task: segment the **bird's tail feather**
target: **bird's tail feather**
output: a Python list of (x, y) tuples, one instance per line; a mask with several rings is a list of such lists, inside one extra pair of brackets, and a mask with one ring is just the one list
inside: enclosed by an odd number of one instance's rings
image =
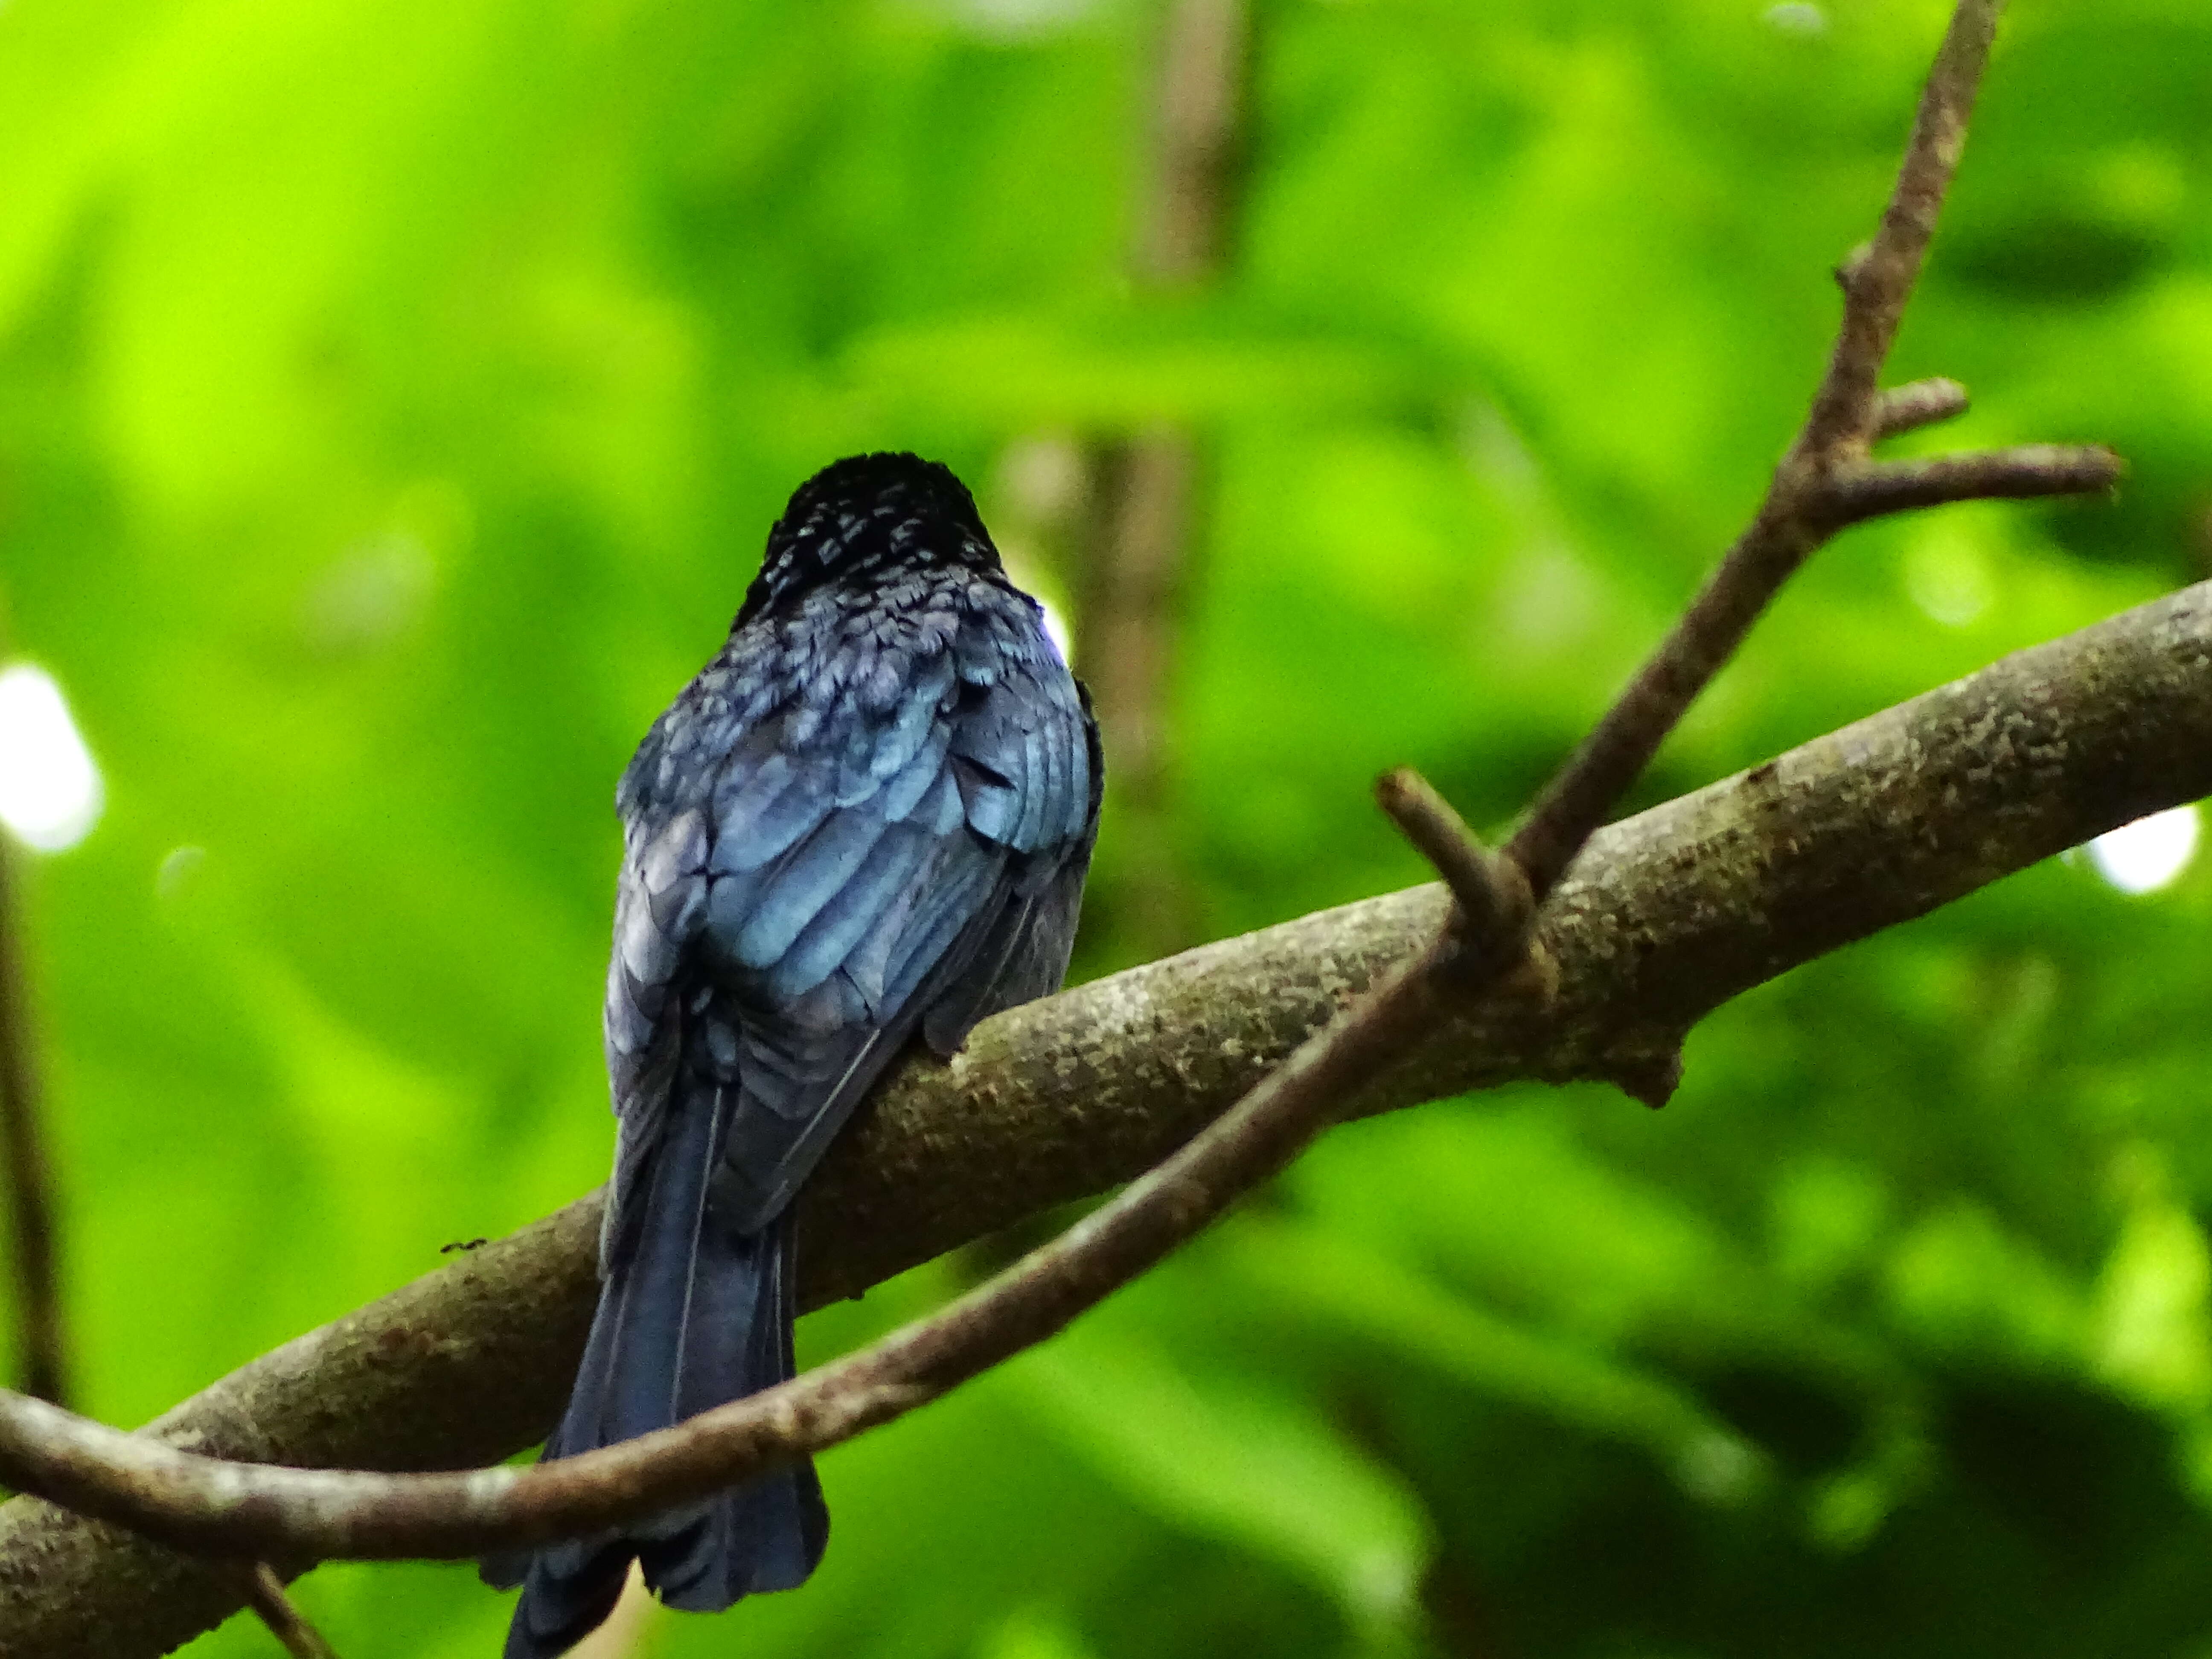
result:
[[(591, 1333), (566, 1413), (545, 1447), (546, 1458), (570, 1455), (651, 1431), (787, 1379), (794, 1370), (791, 1342), (793, 1267), (788, 1216), (748, 1237), (714, 1225), (707, 1197), (726, 1113), (713, 1085), (695, 1082), (675, 1107), (652, 1170), (619, 1218)], [(579, 1640), (611, 1611), (633, 1558), (666, 1604), (688, 1610), (720, 1610), (748, 1593), (793, 1588), (810, 1576), (827, 1541), (827, 1513), (811, 1464), (802, 1461), (716, 1498), (608, 1536), (486, 1559), (483, 1574), (495, 1584), (524, 1586), (506, 1647), (506, 1659), (550, 1659)]]

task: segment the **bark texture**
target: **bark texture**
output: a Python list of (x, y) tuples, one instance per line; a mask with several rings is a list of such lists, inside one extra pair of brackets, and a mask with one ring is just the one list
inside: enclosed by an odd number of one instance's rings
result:
[[(1355, 1111), (1376, 1112), (1515, 1079), (1613, 1080), (1642, 1097), (1664, 1096), (1681, 1036), (1707, 1012), (1792, 966), (1916, 915), (2133, 817), (2212, 793), (2212, 584), (2201, 584), (1882, 713), (1601, 833), (1568, 873), (1539, 930), (1559, 979), (1549, 1005), (1500, 998), (1468, 1009), (1358, 1100)], [(815, 1178), (802, 1211), (806, 1305), (817, 1306), (1051, 1205), (1129, 1179), (1190, 1136), (1384, 971), (1431, 940), (1449, 904), (1442, 887), (1425, 886), (1322, 913), (1127, 972), (989, 1021), (954, 1061), (909, 1063)], [(253, 1461), (400, 1469), (468, 1467), (502, 1458), (539, 1437), (556, 1414), (591, 1314), (596, 1194), (245, 1366), (151, 1425), (171, 1443)], [(0, 1507), (0, 1654), (121, 1659), (166, 1651), (236, 1609), (237, 1594), (207, 1568), (29, 1498)]]

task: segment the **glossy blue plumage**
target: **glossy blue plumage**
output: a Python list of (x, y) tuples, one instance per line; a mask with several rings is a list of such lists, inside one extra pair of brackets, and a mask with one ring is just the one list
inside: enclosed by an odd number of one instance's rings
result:
[[(605, 1014), (605, 1048), (619, 1130), (603, 1245), (603, 1295), (570, 1403), (545, 1455), (559, 1456), (641, 1434), (791, 1375), (792, 1200), (838, 1129), (913, 1036), (949, 1054), (980, 1018), (1056, 988), (1065, 971), (1096, 824), (1101, 783), (1097, 740), (1084, 696), (1043, 632), (1037, 605), (1009, 584), (966, 491), (947, 470), (908, 456), (877, 454), (836, 463), (794, 494), (726, 646), (654, 724), (622, 779), (616, 800), (626, 831)], [(705, 1609), (804, 1580), (820, 1556), (828, 1525), (811, 1466), (802, 1465), (632, 1534), (485, 1564), (488, 1578), (526, 1585), (507, 1645), (509, 1659), (556, 1655), (605, 1617), (633, 1557), (669, 1604)]]

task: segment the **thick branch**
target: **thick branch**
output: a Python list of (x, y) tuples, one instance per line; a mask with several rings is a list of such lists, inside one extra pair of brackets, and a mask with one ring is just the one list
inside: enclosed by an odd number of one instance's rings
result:
[[(1539, 924), (1539, 940), (1559, 968), (1559, 994), (1547, 1010), (1505, 999), (1455, 1014), (1356, 1104), (1369, 1112), (1520, 1078), (1634, 1079), (1710, 1009), (1800, 962), (1911, 917), (2143, 813), (2212, 793), (2212, 583), (2034, 650), (1601, 833)], [(1387, 971), (1434, 938), (1449, 901), (1432, 886), (1365, 902), (1194, 951), (993, 1019), (951, 1063), (913, 1062), (825, 1164), (805, 1200), (805, 1249), (807, 1305), (820, 1305), (1048, 1206), (1099, 1190), (1151, 1167)], [(554, 1418), (590, 1314), (596, 1196), (249, 1365), (163, 1419), (162, 1438), (211, 1452), (302, 1464), (423, 1468), (483, 1463), (526, 1445)], [(144, 1542), (25, 1498), (0, 1510), (0, 1650), (73, 1656), (149, 1655), (211, 1625), (237, 1605), (201, 1569)]]
[[(1442, 1012), (1440, 958), (1452, 951), (1449, 933), (1300, 1045), (1220, 1118), (1090, 1216), (947, 1308), (837, 1361), (659, 1431), (524, 1469), (499, 1467), (450, 1474), (327, 1473), (218, 1461), (118, 1431), (28, 1397), (0, 1393), (0, 1464), (35, 1492), (186, 1550), (329, 1559), (462, 1558), (602, 1533), (696, 1502), (907, 1413), (1057, 1332), (1115, 1288), (1135, 1279), (1291, 1160), (1356, 1093), (1416, 1043)], [(1470, 936), (1468, 955), (1505, 966), (1505, 940)], [(1517, 956), (1527, 923), (1525, 911), (1502, 920)]]

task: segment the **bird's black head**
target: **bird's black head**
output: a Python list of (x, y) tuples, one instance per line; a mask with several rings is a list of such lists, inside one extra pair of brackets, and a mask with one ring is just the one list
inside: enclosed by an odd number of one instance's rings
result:
[(769, 533), (762, 568), (749, 588), (737, 621), (738, 626), (829, 582), (876, 582), (906, 568), (956, 565), (996, 572), (1000, 561), (969, 491), (948, 467), (906, 453), (875, 453), (835, 461), (799, 486)]

